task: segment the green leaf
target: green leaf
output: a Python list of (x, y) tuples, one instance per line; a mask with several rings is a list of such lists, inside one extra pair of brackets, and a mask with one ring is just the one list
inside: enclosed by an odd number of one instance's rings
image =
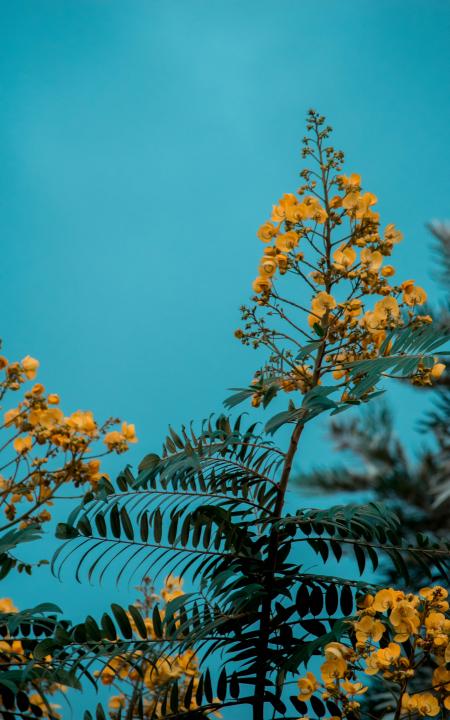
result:
[(79, 536), (79, 532), (78, 529), (65, 523), (58, 523), (56, 530), (56, 538), (65, 540), (69, 539), (73, 539)]
[(273, 434), (280, 428), (287, 423), (296, 422), (302, 418), (306, 416), (305, 410), (300, 408), (300, 409), (289, 410), (278, 413), (268, 420), (265, 426), (265, 431), (269, 434)]
[(171, 690), (170, 697), (170, 708), (173, 713), (176, 713), (178, 710), (179, 695), (178, 690), (178, 684), (176, 679), (173, 683)]
[(47, 638), (37, 644), (33, 651), (33, 655), (36, 660), (40, 660), (44, 659), (48, 655), (52, 655), (55, 649), (60, 647), (59, 643), (54, 640), (50, 638)]
[(120, 605), (113, 603), (111, 606), (112, 611), (122, 633), (125, 639), (130, 639), (133, 637), (133, 633), (131, 625), (128, 617), (126, 613)]
[(140, 463), (138, 467), (139, 474), (147, 471), (154, 470), (160, 462), (160, 457), (154, 453), (150, 453), (145, 456)]
[(101, 625), (103, 632), (107, 639), (112, 640), (116, 640), (117, 636), (117, 632), (114, 624), (112, 620), (108, 614), (104, 613), (101, 620)]
[(138, 632), (143, 639), (147, 639), (147, 629), (143, 618), (138, 608), (134, 605), (130, 604), (128, 607), (129, 612), (136, 626)]
[(217, 696), (220, 701), (224, 701), (226, 697), (227, 691), (227, 683), (228, 685), (226, 668), (224, 667), (221, 671), (219, 677), (217, 685)]
[(234, 671), (231, 676), (230, 681), (230, 694), (233, 699), (237, 699), (239, 698), (240, 690), (239, 679), (236, 671)]
[(119, 510), (117, 504), (114, 504), (111, 509), (109, 518), (110, 520), (111, 530), (114, 537), (118, 539), (121, 537), (121, 527)]
[(162, 516), (161, 511), (157, 508), (154, 514), (152, 519), (153, 525), (153, 531), (154, 539), (156, 543), (160, 543), (162, 538)]
[(133, 527), (128, 514), (125, 507), (120, 508), (120, 515), (121, 523), (125, 533), (126, 537), (130, 540), (134, 540), (134, 532)]
[(157, 638), (163, 638), (163, 627), (161, 618), (157, 604), (153, 609), (152, 618), (153, 627), (155, 634)]
[(253, 395), (256, 389), (244, 389), (230, 388), (238, 391), (236, 393), (228, 397), (224, 402), (225, 407), (231, 409), (241, 403), (245, 401)]
[(360, 575), (364, 573), (366, 561), (364, 550), (358, 545), (354, 544), (353, 547), (354, 552), (357, 562)]

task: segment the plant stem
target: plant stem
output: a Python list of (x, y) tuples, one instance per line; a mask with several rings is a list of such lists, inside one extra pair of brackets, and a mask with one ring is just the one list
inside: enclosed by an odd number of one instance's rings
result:
[[(277, 559), (279, 535), (278, 529), (273, 524), (269, 538), (267, 559), (269, 570), (265, 579), (265, 585), (266, 591), (261, 606), (260, 631), (260, 644), (261, 652), (258, 662), (255, 685), (255, 695), (253, 707), (253, 720), (264, 720), (264, 707), (265, 685), (268, 668), (267, 663), (268, 648), (270, 640), (270, 630), (272, 599), (271, 594)], [(280, 518), (284, 504), (285, 496), (293, 461), (303, 429), (303, 424), (297, 423), (292, 434), (289, 447), (286, 456), (279, 484), (274, 514), (274, 523)]]
[[(264, 580), (265, 592), (261, 605), (261, 613), (259, 629), (260, 635), (260, 652), (255, 681), (255, 695), (253, 707), (253, 720), (264, 720), (265, 690), (266, 679), (269, 671), (268, 662), (268, 654), (271, 632), (272, 595), (274, 592), (278, 550), (280, 538), (280, 531), (275, 524), (281, 518), (289, 479), (293, 462), (304, 427), (303, 422), (298, 422), (293, 430), (278, 486), (273, 521), (268, 541), (267, 560), (268, 571)], [(331, 266), (331, 232), (329, 199), (328, 194), (328, 180), (325, 168), (322, 147), (322, 141), (316, 124), (315, 128), (319, 155), (318, 161), (321, 171), (321, 178), (324, 191), (324, 202), (327, 215), (324, 230), (324, 254), (327, 271)], [(327, 331), (325, 333), (316, 356), (312, 378), (312, 388), (318, 384), (325, 354)], [(328, 271), (325, 286), (328, 293), (332, 290)], [(279, 300), (283, 300), (303, 310), (307, 310), (296, 304), (278, 297)], [(313, 247), (315, 247), (310, 238), (308, 238)]]

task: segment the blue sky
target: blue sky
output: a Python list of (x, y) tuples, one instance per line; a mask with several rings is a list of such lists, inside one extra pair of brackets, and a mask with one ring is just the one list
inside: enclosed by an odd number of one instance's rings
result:
[[(42, 363), (40, 378), (50, 390), (60, 392), (65, 409), (91, 408), (100, 419), (114, 414), (136, 423), (140, 442), (127, 459), (133, 463), (148, 451), (158, 449), (168, 422), (175, 425), (219, 411), (228, 387), (246, 384), (257, 359), (231, 337), (239, 322), (239, 305), (247, 300), (260, 248), (254, 233), (279, 195), (297, 188), (305, 113), (311, 105), (326, 115), (335, 129), (335, 145), (346, 151), (348, 170), (362, 173), (365, 187), (378, 195), (382, 222), (395, 222), (406, 236), (394, 263), (436, 297), (430, 237), (424, 226), (430, 219), (446, 217), (448, 200), (447, 97), (449, 5), (441, 0), (355, 0), (314, 2), (302, 0), (133, 0), (129, 2), (106, 0), (17, 0), (2, 3), (2, 27), (0, 147), (1, 246), (0, 283), (1, 331), (7, 357), (36, 356)], [(44, 571), (31, 580), (10, 578), (2, 592), (25, 594), (31, 603), (56, 596), (68, 614), (97, 613), (111, 597), (128, 599), (127, 588), (84, 588), (74, 595), (70, 576), (62, 586)], [(396, 391), (398, 428), (408, 438), (412, 451), (422, 441), (412, 432), (423, 404), (412, 391)], [(307, 433), (302, 460), (313, 464), (319, 446), (321, 461), (331, 453), (321, 424)]]

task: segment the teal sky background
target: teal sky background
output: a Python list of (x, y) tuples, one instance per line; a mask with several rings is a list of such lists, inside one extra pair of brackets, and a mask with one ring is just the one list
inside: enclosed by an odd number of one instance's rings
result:
[[(317, 2), (302, 0), (2, 0), (1, 7), (0, 223), (1, 241), (0, 278), (1, 333), (7, 358), (33, 355), (41, 361), (40, 381), (61, 395), (63, 409), (91, 408), (99, 419), (114, 415), (136, 423), (140, 442), (129, 455), (108, 466), (110, 472), (159, 448), (166, 428), (219, 411), (228, 388), (247, 384), (257, 358), (232, 338), (239, 321), (239, 306), (248, 299), (261, 247), (254, 233), (281, 194), (297, 189), (305, 112), (312, 106), (326, 115), (335, 130), (334, 145), (346, 150), (348, 172), (361, 172), (365, 188), (378, 195), (382, 223), (394, 222), (406, 235), (393, 260), (403, 276), (427, 287), (432, 301), (438, 298), (427, 221), (448, 216), (448, 39), (450, 4), (444, 0), (332, 0)], [(12, 576), (3, 583), (1, 595), (13, 594), (21, 606), (55, 597), (68, 615), (98, 614), (112, 600), (127, 601), (135, 594), (127, 588), (74, 586), (69, 572), (61, 586), (45, 569), (30, 578)], [(413, 451), (424, 440), (413, 431), (425, 403), (414, 391), (394, 389), (398, 427)], [(302, 457), (305, 466), (333, 461), (323, 422), (307, 432)], [(49, 555), (55, 545), (49, 536)]]

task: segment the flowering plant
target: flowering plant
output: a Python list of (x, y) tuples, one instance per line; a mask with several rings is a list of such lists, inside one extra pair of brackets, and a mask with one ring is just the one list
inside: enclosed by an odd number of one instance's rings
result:
[[(101, 478), (106, 476), (101, 471), (99, 458), (111, 452), (122, 453), (128, 449), (128, 444), (137, 441), (134, 426), (122, 422), (121, 432), (110, 428), (120, 422), (111, 418), (102, 425), (97, 424), (91, 411), (78, 410), (66, 416), (60, 406), (60, 397), (55, 393), (46, 393), (45, 387), (36, 381), (24, 394), (20, 401), (5, 412), (0, 429), (3, 435), (1, 447), (2, 459), (0, 470), (0, 504), (5, 520), (0, 526), (0, 532), (9, 532), (3, 539), (4, 544), (15, 543), (36, 536), (36, 530), (51, 519), (50, 509), (58, 490), (69, 483), (76, 488), (81, 487), (96, 488)], [(39, 366), (39, 361), (28, 355), (19, 362), (9, 362), (4, 356), (0, 356), (0, 403), (6, 402), (12, 393), (18, 393), (27, 382), (35, 380)], [(0, 556), (3, 577), (15, 564), (21, 570), (31, 571), (31, 565), (24, 563), (18, 563), (9, 551)], [(103, 438), (104, 447), (97, 450), (97, 442)], [(11, 532), (14, 527), (20, 530)]]
[[(137, 441), (134, 426), (123, 422), (120, 431), (110, 429), (120, 421), (112, 418), (99, 426), (91, 411), (78, 410), (66, 416), (61, 408), (59, 395), (47, 392), (40, 382), (35, 382), (14, 405), (5, 411), (0, 428), (2, 434), (0, 472), (0, 509), (4, 519), (0, 526), (0, 580), (13, 569), (31, 574), (33, 565), (17, 557), (17, 549), (20, 544), (40, 537), (43, 526), (51, 520), (50, 509), (64, 487), (88, 489), (87, 495), (98, 487), (107, 476), (101, 470), (100, 458), (112, 452), (121, 453), (128, 449), (128, 443)], [(40, 633), (55, 631), (55, 616), (44, 617), (42, 611), (58, 612), (55, 605), (44, 605), (40, 609), (20, 614), (11, 599), (3, 597), (0, 601), (0, 633), (0, 707), (5, 718), (13, 717), (12, 712), (16, 705), (15, 717), (20, 717), (20, 710), (25, 713), (23, 717), (59, 717), (58, 706), (49, 702), (49, 697), (64, 689), (66, 685), (58, 679), (64, 676), (64, 669), (54, 667), (51, 652), (37, 658), (34, 653), (39, 642), (37, 638)], [(19, 362), (10, 362), (2, 355), (0, 359), (0, 403), (4, 403), (25, 388), (27, 382), (35, 381), (40, 362), (28, 355)], [(30, 636), (34, 627), (37, 633), (36, 637)], [(40, 560), (37, 565), (46, 564), (48, 560)]]
[[(306, 703), (320, 690), (323, 701), (331, 701), (339, 712), (338, 717), (359, 718), (366, 716), (360, 705), (360, 698), (368, 689), (364, 676), (371, 676), (388, 688), (390, 695), (383, 712), (379, 717), (411, 718), (444, 716), (450, 708), (450, 673), (446, 666), (450, 661), (450, 622), (448, 598), (448, 591), (440, 586), (422, 588), (418, 594), (407, 593), (391, 588), (381, 589), (374, 595), (368, 594), (361, 600), (357, 618), (352, 622), (353, 632), (351, 636), (352, 642), (347, 645), (337, 642), (330, 643), (324, 647), (325, 661), (321, 664), (319, 681), (311, 671), (298, 681), (300, 702)], [(418, 692), (409, 690), (409, 685), (418, 671), (426, 666), (432, 667), (432, 686)], [(367, 717), (371, 717), (369, 707)]]
[[(395, 283), (393, 265), (385, 264), (402, 235), (391, 223), (381, 233), (375, 195), (362, 191), (360, 176), (342, 174), (343, 154), (328, 144), (331, 131), (320, 114), (309, 112), (303, 154), (315, 164), (301, 173), (304, 182), (296, 194), (285, 194), (274, 207), (272, 216), (257, 233), (265, 245), (251, 305), (242, 307), (244, 325), (235, 334), (246, 345), (267, 349), (268, 354), (247, 388), (240, 389), (226, 403), (230, 408), (250, 398), (253, 406), (267, 407), (277, 395), (289, 394), (288, 408), (269, 419), (263, 432), (253, 423), (223, 415), (179, 430), (170, 429), (161, 453), (145, 455), (136, 472), (128, 468), (85, 500), (57, 530), (63, 541), (53, 565), (61, 569), (68, 558), (77, 558), (77, 577), (100, 578), (115, 568), (118, 579), (172, 574), (190, 579), (195, 589), (168, 602), (162, 616), (155, 604), (148, 644), (161, 645), (161, 669), (166, 667), (164, 659), (200, 655), (200, 666), (186, 690), (184, 671), (168, 678), (163, 697), (151, 705), (154, 718), (195, 718), (242, 705), (251, 707), (253, 720), (291, 718), (288, 707), (304, 713), (304, 701), (289, 693), (289, 685), (298, 678), (300, 666), (333, 647), (353, 645), (356, 594), (372, 592), (373, 578), (364, 577), (368, 564), (375, 572), (381, 555), (408, 581), (410, 566), (419, 565), (438, 577), (444, 576), (450, 557), (447, 542), (435, 543), (421, 535), (406, 543), (398, 517), (380, 503), (338, 505), (325, 509), (302, 507), (294, 513), (285, 510), (286, 495), (304, 425), (325, 411), (337, 413), (376, 397), (384, 377), (407, 379), (418, 385), (434, 383), (445, 368), (438, 352), (446, 336), (422, 309), (427, 294), (410, 279)], [(128, 672), (131, 660), (143, 664), (126, 611), (115, 606), (114, 613), (124, 637), (129, 660), (114, 660), (114, 670)], [(117, 640), (108, 623), (89, 621), (84, 632), (117, 659)], [(327, 570), (328, 557), (339, 563), (348, 551), (354, 557), (361, 579), (340, 577)], [(141, 712), (145, 698), (156, 690), (135, 678), (135, 688), (126, 699), (128, 716)], [(276, 447), (271, 435), (282, 426), (291, 426), (287, 448)], [(338, 717), (347, 711), (343, 696), (337, 695), (324, 700)], [(215, 687), (205, 661), (212, 652), (219, 667)], [(327, 711), (313, 690), (309, 701), (319, 717)], [(307, 694), (314, 683), (308, 674), (299, 690)], [(278, 289), (278, 276), (284, 276), (287, 292)], [(325, 567), (311, 573), (318, 560)], [(67, 652), (64, 643), (55, 652)], [(139, 630), (148, 635), (144, 621)], [(353, 683), (351, 672), (343, 681)], [(364, 625), (375, 620), (359, 618)]]
[[(395, 267), (387, 261), (404, 235), (391, 222), (381, 231), (379, 213), (373, 209), (378, 200), (372, 192), (362, 192), (362, 180), (359, 174), (342, 175), (343, 153), (327, 144), (331, 129), (317, 112), (309, 111), (307, 127), (311, 134), (304, 138), (303, 156), (314, 160), (314, 167), (300, 172), (304, 182), (296, 193), (284, 194), (273, 208), (271, 218), (260, 227), (257, 234), (265, 246), (259, 265), (259, 274), (253, 283), (254, 305), (242, 307), (243, 326), (234, 333), (243, 344), (258, 348), (265, 345), (269, 354), (265, 364), (256, 373), (248, 390), (242, 390), (227, 401), (230, 408), (250, 395), (253, 406), (267, 406), (280, 391), (308, 396), (298, 410), (291, 400), (289, 412), (279, 415), (268, 427), (273, 431), (283, 423), (304, 419), (321, 408), (337, 412), (375, 396), (377, 382), (383, 377), (408, 377), (414, 384), (427, 385), (438, 379), (446, 365), (430, 352), (443, 341), (441, 335), (431, 328), (432, 318), (420, 311), (427, 298), (426, 292), (411, 279), (395, 282)], [(288, 297), (279, 289), (278, 276), (286, 276), (299, 280)], [(330, 398), (338, 391), (341, 397), (335, 401)]]

